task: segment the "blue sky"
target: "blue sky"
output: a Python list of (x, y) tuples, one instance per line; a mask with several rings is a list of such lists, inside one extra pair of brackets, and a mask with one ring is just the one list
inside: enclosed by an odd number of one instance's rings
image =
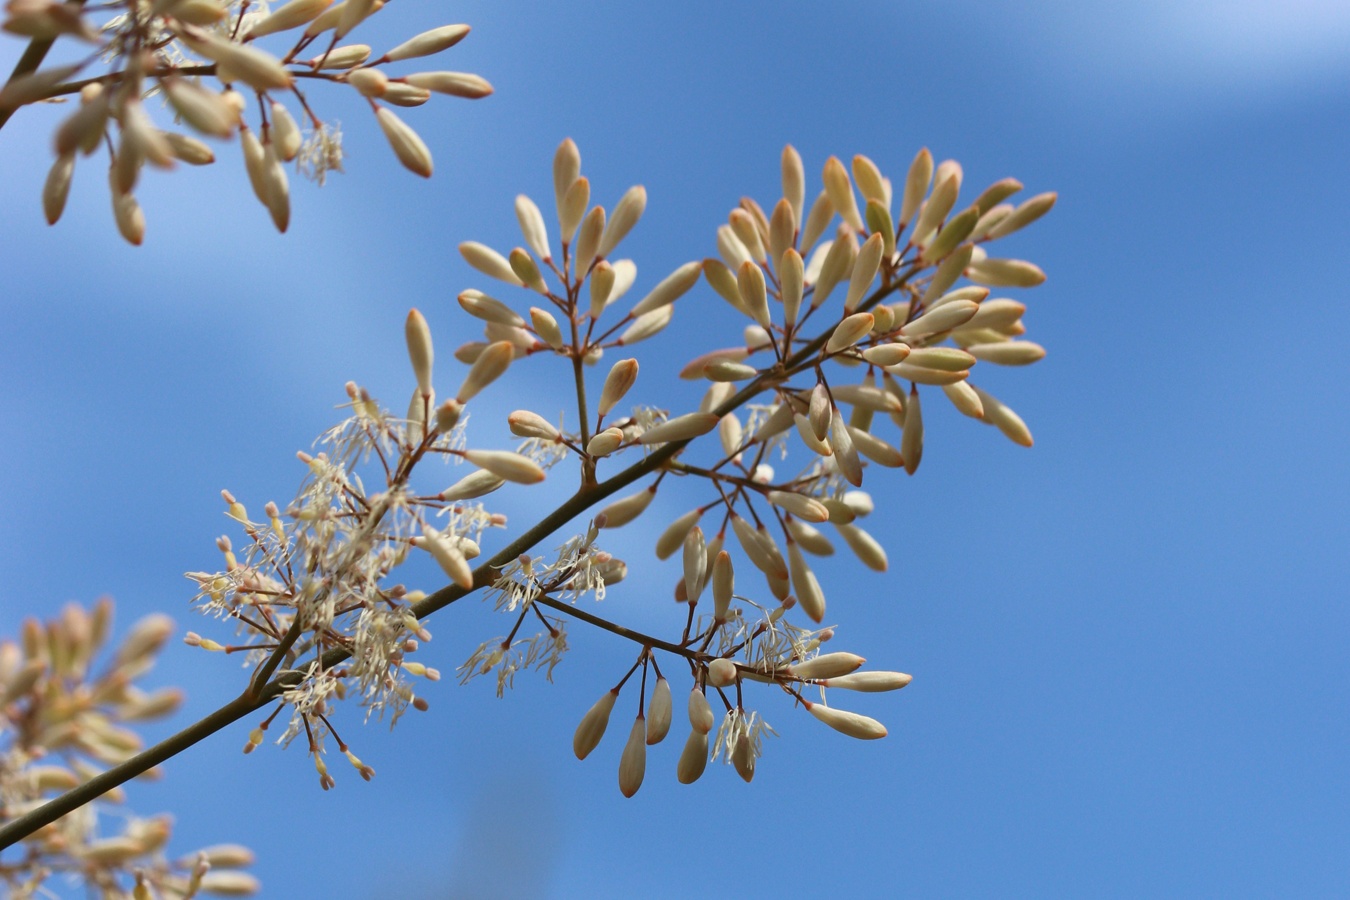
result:
[[(750, 786), (719, 766), (690, 788), (675, 783), (676, 736), (654, 750), (642, 792), (625, 801), (614, 787), (628, 695), (597, 753), (578, 763), (569, 748), (577, 718), (632, 660), (626, 643), (579, 628), (553, 686), (525, 676), (502, 702), (487, 683), (433, 685), (429, 713), (405, 718), (394, 734), (348, 715), (347, 740), (380, 774), (368, 785), (343, 772), (337, 791), (322, 793), (300, 748), (242, 755), (243, 723), (166, 765), (167, 779), (134, 792), (137, 810), (174, 809), (182, 848), (232, 839), (255, 845), (268, 896), (542, 897), (808, 893), (935, 896), (1344, 896), (1349, 829), (1346, 467), (1347, 204), (1350, 200), (1350, 14), (1340, 3), (1101, 3), (459, 4), (445, 16), (475, 26), (445, 65), (484, 74), (498, 89), (487, 101), (438, 103), (405, 114), (434, 150), (438, 172), (429, 184), (401, 171), (358, 105), (332, 94), (319, 100), (348, 133), (349, 170), (320, 191), (297, 183), (291, 233), (275, 236), (228, 150), (214, 169), (149, 177), (141, 195), (150, 226), (139, 251), (116, 238), (98, 166), (80, 171), (65, 220), (47, 230), (37, 201), (54, 113), (23, 113), (0, 134), (0, 198), (7, 212), (0, 374), (9, 408), (0, 420), (9, 514), (0, 520), (0, 629), (110, 592), (124, 623), (158, 609), (199, 630), (181, 572), (216, 565), (222, 486), (251, 504), (288, 499), (299, 476), (293, 455), (331, 422), (348, 378), (399, 405), (409, 386), (401, 322), (410, 305), (426, 311), (442, 355), (476, 333), (452, 297), (483, 282), (453, 250), (465, 238), (504, 248), (520, 243), (510, 203), (523, 190), (549, 210), (551, 151), (565, 135), (577, 139), (596, 199), (610, 206), (631, 183), (648, 187), (648, 213), (626, 242), (644, 284), (714, 250), (713, 231), (741, 195), (776, 199), (778, 151), (789, 141), (801, 151), (814, 185), (826, 156), (864, 153), (897, 178), (920, 145), (963, 162), (970, 191), (1008, 174), (1061, 197), (1052, 215), (1007, 243), (1050, 275), (1026, 300), (1030, 335), (1050, 350), (1039, 365), (982, 377), (1031, 424), (1037, 446), (1028, 452), (933, 402), (924, 463), (914, 479), (887, 474), (867, 486), (888, 511), (868, 521), (893, 561), (884, 577), (846, 563), (820, 569), (840, 646), (916, 678), (903, 692), (855, 701), (891, 727), (886, 741), (851, 742), (766, 694), (759, 708), (777, 730)], [(642, 401), (687, 408), (695, 389), (662, 380), (695, 354), (736, 341), (736, 317), (706, 287), (682, 301), (673, 326), (643, 349)], [(180, 724), (230, 698), (244, 678), (231, 662), (173, 646), (157, 676), (190, 692)], [(483, 446), (503, 446), (506, 411), (562, 408), (546, 368), (517, 366), (474, 414)], [(605, 612), (637, 626), (670, 630), (672, 568), (644, 568), (605, 600)], [(473, 600), (433, 617), (428, 657), (447, 672), (502, 625)], [(664, 522), (703, 498), (665, 490), (619, 549), (636, 562)], [(430, 4), (391, 6), (376, 45), (446, 21)], [(520, 493), (501, 504), (521, 524), (542, 495)]]

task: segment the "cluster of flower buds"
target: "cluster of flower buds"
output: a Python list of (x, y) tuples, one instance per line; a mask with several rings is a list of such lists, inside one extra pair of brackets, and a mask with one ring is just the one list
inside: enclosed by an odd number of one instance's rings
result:
[[(91, 45), (94, 51), (81, 62), (33, 71), (15, 77), (0, 90), (0, 116), (24, 106), (78, 93), (78, 105), (54, 131), (55, 160), (41, 195), (47, 221), (54, 224), (62, 215), (78, 159), (106, 145), (110, 156), (109, 177), (115, 222), (123, 238), (136, 245), (143, 241), (146, 220), (133, 192), (145, 164), (161, 169), (214, 162), (214, 151), (197, 137), (157, 127), (148, 107), (165, 103), (168, 113), (200, 136), (219, 139), (238, 138), (249, 184), (279, 231), (286, 231), (291, 217), (287, 162), (319, 181), (342, 165), (341, 133), (320, 119), (300, 85), (305, 82), (343, 84), (366, 100), (400, 164), (425, 178), (432, 174), (432, 155), (420, 137), (390, 108), (420, 106), (435, 93), (476, 100), (493, 92), (490, 85), (478, 75), (451, 71), (390, 72), (390, 66), (440, 53), (461, 41), (470, 31), (467, 25), (448, 25), (419, 34), (378, 56), (367, 44), (343, 43), (356, 28), (387, 5), (381, 0), (291, 0), (274, 9), (248, 0), (156, 0), (152, 3), (127, 0), (95, 5), (36, 0), (10, 0), (2, 29), (40, 42), (66, 37)], [(260, 111), (256, 130), (244, 116), (252, 94)], [(108, 71), (92, 76), (89, 70), (100, 60), (108, 61)], [(277, 54), (259, 44), (277, 42)], [(289, 96), (296, 105), (294, 112), (282, 100)], [(220, 84), (217, 90), (203, 80), (209, 77)], [(90, 15), (109, 17), (97, 24)]]
[[(112, 652), (101, 654), (112, 630), (113, 602), (105, 598), (89, 609), (71, 603), (52, 621), (25, 620), (19, 642), (0, 641), (0, 824), (37, 808), (53, 795), (75, 787), (134, 755), (143, 746), (136, 725), (172, 714), (182, 702), (182, 692), (174, 687), (145, 692), (135, 684), (150, 670), (173, 627), (165, 616), (152, 616), (139, 621)], [(103, 795), (98, 805), (81, 808), (32, 833), (24, 840), (24, 857), (11, 863), (0, 863), (0, 890), (13, 897), (50, 896), (41, 884), (54, 871), (80, 871), (88, 886), (100, 888), (105, 896), (158, 896), (191, 897), (199, 893), (241, 896), (257, 892), (258, 881), (242, 869), (252, 864), (252, 851), (237, 845), (220, 845), (171, 863), (162, 854), (171, 837), (172, 821), (168, 816), (141, 818), (120, 812), (100, 817), (101, 810), (125, 803), (125, 791), (118, 787)], [(99, 825), (116, 822), (117, 834), (103, 834)]]
[[(732, 765), (743, 780), (751, 782), (761, 753), (763, 736), (776, 733), (758, 714), (741, 706), (741, 684), (746, 680), (775, 684), (796, 699), (812, 716), (844, 735), (866, 740), (884, 737), (888, 731), (875, 719), (802, 698), (802, 687), (836, 688), (872, 692), (896, 690), (910, 684), (910, 676), (900, 672), (857, 671), (865, 660), (847, 652), (819, 654), (820, 635), (808, 641), (793, 640), (786, 655), (752, 664), (736, 662), (728, 656), (709, 656), (687, 640), (671, 651), (687, 659), (695, 680), (686, 704), (691, 729), (675, 765), (677, 781), (691, 785), (702, 776), (711, 757)], [(621, 794), (631, 798), (640, 787), (645, 777), (647, 748), (664, 740), (672, 726), (673, 706), (671, 686), (656, 665), (654, 652), (644, 648), (642, 655), (617, 686), (606, 692), (583, 716), (573, 736), (573, 750), (578, 759), (585, 759), (600, 743), (621, 690), (640, 665), (643, 671), (636, 718), (620, 755), (618, 778)], [(716, 735), (712, 734), (715, 717), (709, 693), (714, 693), (726, 711)], [(655, 671), (655, 681), (649, 692), (646, 686), (648, 663)], [(734, 690), (735, 701), (726, 693)]]

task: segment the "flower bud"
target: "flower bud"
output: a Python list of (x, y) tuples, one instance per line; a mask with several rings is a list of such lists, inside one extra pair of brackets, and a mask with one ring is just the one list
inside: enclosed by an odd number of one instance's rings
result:
[(249, 29), (248, 37), (254, 39), (308, 24), (322, 13), (331, 5), (332, 0), (290, 0), (257, 22)]
[(594, 457), (605, 457), (617, 449), (624, 443), (625, 437), (621, 429), (610, 427), (594, 435), (588, 443), (586, 450), (588, 454)]
[(819, 501), (799, 493), (788, 491), (769, 491), (765, 497), (770, 503), (786, 510), (806, 521), (816, 523), (826, 522), (829, 518), (829, 512)]
[(917, 388), (912, 387), (908, 400), (905, 405), (904, 422), (900, 451), (905, 461), (905, 468), (908, 474), (914, 474), (918, 467), (922, 458), (924, 430), (921, 405)]
[(546, 344), (556, 350), (562, 348), (562, 335), (556, 319), (546, 310), (536, 307), (530, 307), (531, 323), (536, 333)]
[(432, 371), (434, 355), (432, 341), (428, 325), (421, 312), (414, 308), (409, 312), (405, 324), (405, 336), (410, 360), (419, 388), (423, 395), (428, 396), (432, 393)]
[(616, 206), (599, 242), (596, 255), (607, 258), (637, 222), (645, 209), (647, 198), (645, 188), (639, 185), (631, 188), (625, 193)]
[(942, 390), (958, 411), (972, 418), (982, 419), (984, 415), (983, 406), (978, 395), (968, 382), (962, 381), (954, 384), (942, 386)]
[(466, 590), (472, 589), (474, 581), (472, 572), (464, 555), (453, 539), (447, 539), (438, 531), (429, 525), (424, 525), (422, 535), (414, 537), (412, 541), (413, 545), (428, 551), (454, 583)]
[(618, 689), (611, 689), (598, 700), (583, 717), (574, 735), (573, 745), (574, 753), (579, 760), (585, 758), (599, 743), (605, 732), (610, 714), (618, 697)]
[(830, 156), (825, 165), (823, 175), (823, 183), (832, 205), (849, 227), (857, 231), (863, 230), (863, 223), (860, 216), (848, 173), (843, 164), (837, 157)]
[(688, 413), (652, 427), (639, 436), (638, 441), (645, 445), (687, 440), (706, 434), (718, 425), (720, 417), (711, 413)]
[[(844, 304), (845, 311), (850, 313), (857, 308), (874, 281), (878, 272), (884, 247), (883, 235), (874, 232), (863, 244), (859, 250), (850, 275), (850, 281)], [(871, 321), (868, 321), (868, 331), (871, 327)]]
[(863, 478), (861, 463), (846, 419), (841, 416), (836, 407), (831, 422), (830, 446), (833, 451), (833, 459), (840, 473), (853, 485), (860, 486)]
[(42, 193), (42, 200), (45, 217), (49, 225), (54, 225), (60, 218), (66, 204), (73, 175), (75, 160), (74, 150), (58, 155), (47, 176)]
[(909, 337), (936, 334), (958, 328), (966, 324), (978, 311), (979, 305), (971, 301), (952, 301), (930, 310), (903, 326), (900, 333)]
[(692, 728), (695, 733), (706, 735), (711, 731), (714, 721), (713, 711), (704, 693), (696, 684), (690, 695), (688, 705), (688, 715)]
[(382, 70), (375, 68), (357, 68), (345, 74), (345, 80), (364, 97), (371, 98), (380, 98), (386, 92), (388, 84), (388, 78)]
[(480, 469), (464, 477), (438, 495), (441, 500), (451, 502), (460, 500), (475, 499), (497, 490), (504, 485), (506, 480), (486, 470)]
[(717, 554), (712, 569), (712, 589), (714, 601), (714, 622), (726, 622), (730, 603), (734, 595), (734, 569), (729, 553), (721, 549)]
[(788, 566), (791, 578), (791, 584), (795, 591), (799, 605), (812, 621), (819, 623), (823, 620), (825, 605), (824, 595), (814, 574), (806, 563), (802, 554), (795, 542), (789, 542), (788, 547)]
[(673, 709), (671, 690), (668, 680), (663, 676), (659, 676), (652, 692), (647, 711), (646, 743), (653, 746), (664, 739), (668, 732), (672, 721)]
[(557, 442), (560, 438), (560, 433), (557, 428), (541, 416), (528, 410), (518, 410), (508, 415), (508, 425), (512, 433), (518, 436)]
[(630, 798), (638, 791), (644, 778), (646, 761), (645, 720), (640, 713), (635, 720), (627, 742), (621, 754), (618, 773), (619, 787), (624, 796)]
[(695, 524), (687, 533), (683, 543), (683, 581), (685, 588), (685, 595), (688, 602), (697, 603), (705, 584), (707, 558), (705, 541), (702, 529)]
[(664, 279), (633, 307), (629, 314), (635, 317), (671, 304), (690, 290), (697, 282), (702, 270), (701, 262), (695, 261), (686, 263), (678, 268)]
[(719, 657), (708, 664), (707, 675), (707, 682), (710, 686), (719, 688), (729, 686), (735, 683), (737, 679), (737, 666), (729, 659)]
[(194, 52), (217, 63), (217, 75), (223, 81), (242, 81), (258, 92), (288, 89), (292, 86), (292, 75), (276, 57), (252, 45), (235, 42), (211, 32), (192, 31), (180, 33), (179, 38)]
[(386, 138), (400, 163), (406, 168), (423, 177), (429, 178), (433, 170), (433, 163), (430, 151), (417, 133), (386, 107), (379, 107), (376, 111), (377, 120)]
[(875, 322), (873, 314), (869, 312), (854, 313), (841, 321), (835, 328), (826, 344), (826, 352), (832, 354), (852, 346), (870, 333)]
[(639, 367), (636, 359), (628, 358), (615, 363), (608, 374), (601, 393), (597, 411), (601, 417), (606, 416), (627, 393), (635, 383)]
[(748, 260), (740, 265), (737, 271), (737, 281), (740, 298), (745, 311), (763, 328), (770, 329), (772, 322), (767, 302), (767, 290), (763, 272), (755, 262)]
[(820, 685), (827, 688), (839, 688), (863, 692), (881, 692), (901, 689), (911, 682), (912, 676), (901, 672), (871, 671), (867, 672), (859, 672), (821, 679)]
[(959, 191), (960, 177), (955, 173), (944, 176), (939, 171), (936, 178), (937, 184), (918, 216), (911, 234), (911, 242), (918, 244), (927, 242), (954, 206)]
[(467, 450), (462, 453), (464, 459), (473, 464), (511, 482), (523, 484), (533, 484), (543, 481), (546, 477), (545, 473), (535, 462), (520, 454), (508, 451)]
[(1008, 259), (985, 259), (977, 262), (972, 262), (966, 270), (967, 277), (978, 284), (994, 287), (1017, 287), (1028, 288), (1037, 286), (1044, 282), (1046, 277), (1043, 271), (1034, 264), (1022, 260)]
[(868, 740), (881, 738), (887, 736), (887, 731), (881, 723), (871, 718), (854, 713), (828, 707), (822, 704), (804, 700), (803, 703), (811, 714), (821, 721), (838, 731), (851, 737)]
[(604, 528), (616, 528), (627, 524), (635, 519), (649, 506), (656, 493), (655, 487), (648, 487), (612, 503), (605, 507), (602, 512), (605, 517)]
[(480, 99), (493, 93), (493, 88), (487, 80), (475, 74), (449, 71), (436, 71), (410, 74), (402, 79), (412, 86), (435, 92), (467, 99)]
[(909, 222), (921, 205), (931, 183), (933, 172), (933, 161), (930, 151), (923, 147), (916, 155), (907, 173), (900, 215), (898, 221), (902, 225)]
[(707, 733), (696, 729), (691, 731), (683, 748), (677, 764), (677, 778), (681, 784), (691, 784), (698, 780), (705, 770), (708, 757), (708, 740)]
[(890, 444), (866, 431), (849, 427), (849, 433), (854, 446), (859, 453), (880, 465), (892, 468), (898, 468), (903, 466), (904, 460), (899, 450)]
[(796, 518), (787, 521), (787, 529), (793, 540), (800, 546), (803, 551), (820, 556), (831, 556), (834, 552), (833, 546), (830, 542), (820, 531)]
[(971, 386), (981, 402), (984, 414), (983, 421), (996, 426), (1012, 441), (1022, 446), (1029, 447), (1033, 445), (1032, 436), (1024, 421), (1011, 409), (983, 390)]
[(836, 677), (846, 675), (855, 671), (865, 662), (864, 658), (848, 652), (835, 652), (817, 656), (809, 660), (788, 666), (789, 673), (803, 680), (812, 680)]
[(439, 27), (419, 34), (399, 45), (384, 55), (383, 61), (392, 62), (434, 55), (459, 43), (470, 32), (470, 26), (462, 24), (453, 24)]
[(499, 377), (508, 367), (514, 357), (515, 349), (509, 341), (499, 341), (488, 345), (474, 362), (457, 392), (456, 398), (461, 404), (467, 402)]

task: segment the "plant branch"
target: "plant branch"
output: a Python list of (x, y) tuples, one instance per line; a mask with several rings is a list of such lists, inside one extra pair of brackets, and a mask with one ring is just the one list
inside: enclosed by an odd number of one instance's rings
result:
[[(0, 826), (0, 851), (13, 845), (47, 825), (182, 752), (281, 696), (314, 672), (327, 670), (350, 658), (350, 652), (336, 647), (301, 669), (286, 670), (259, 689), (245, 692), (186, 728), (27, 813)], [(581, 489), (473, 571), (473, 587), (466, 589), (454, 584), (443, 587), (410, 607), (419, 621), (496, 580), (496, 572), (603, 499), (664, 466), (694, 439), (666, 443), (646, 457), (605, 481)], [(780, 376), (771, 370), (753, 380), (714, 411), (719, 416), (729, 413), (776, 383)], [(824, 346), (833, 331), (833, 327), (805, 345), (782, 364), (788, 370), (803, 363)], [(548, 605), (621, 635), (628, 630), (565, 604), (556, 607)], [(879, 288), (858, 309), (870, 309), (899, 287), (899, 282)], [(640, 641), (687, 657), (688, 649), (643, 635)]]

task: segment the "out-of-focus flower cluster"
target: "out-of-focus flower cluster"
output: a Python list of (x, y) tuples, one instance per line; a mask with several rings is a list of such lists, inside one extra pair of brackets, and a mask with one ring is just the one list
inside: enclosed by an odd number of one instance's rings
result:
[[(135, 245), (143, 241), (146, 220), (133, 192), (146, 164), (161, 169), (213, 163), (214, 151), (196, 136), (239, 140), (249, 185), (279, 231), (286, 231), (291, 216), (287, 163), (322, 184), (328, 172), (342, 169), (341, 130), (336, 122), (321, 119), (301, 84), (338, 83), (364, 97), (400, 164), (426, 178), (432, 174), (432, 155), (422, 139), (390, 107), (420, 107), (436, 93), (476, 100), (493, 92), (490, 84), (477, 75), (452, 71), (397, 72), (398, 64), (438, 54), (460, 42), (470, 31), (467, 25), (447, 25), (417, 35), (382, 54), (365, 44), (345, 42), (364, 22), (387, 6), (382, 0), (291, 0), (272, 9), (265, 0), (124, 0), (95, 4), (46, 0), (8, 0), (2, 29), (38, 41), (68, 38), (85, 45), (89, 51), (74, 62), (30, 72), (8, 82), (0, 92), (0, 114), (78, 94), (78, 102), (54, 132), (55, 161), (45, 182), (42, 198), (47, 222), (54, 224), (62, 215), (78, 159), (106, 146), (114, 220), (122, 236)], [(191, 133), (161, 129), (152, 113), (156, 110)], [(252, 127), (246, 110), (254, 105), (258, 111)]]
[[(25, 621), (19, 642), (0, 640), (0, 822), (15, 818), (136, 754), (143, 745), (136, 726), (172, 714), (182, 703), (182, 691), (171, 687), (147, 692), (136, 684), (149, 671), (173, 628), (166, 616), (152, 616), (138, 622), (112, 652), (102, 652), (112, 629), (113, 603), (105, 598), (89, 610), (71, 603), (51, 622)], [(211, 847), (175, 860), (164, 855), (172, 833), (172, 819), (165, 815), (143, 818), (124, 812), (125, 792), (119, 787), (34, 833), (0, 858), (0, 890), (8, 897), (54, 896), (53, 889), (64, 881), (81, 882), (104, 898), (183, 898), (204, 894), (244, 895), (256, 892), (259, 882), (243, 869), (252, 863), (253, 853), (239, 844)]]

